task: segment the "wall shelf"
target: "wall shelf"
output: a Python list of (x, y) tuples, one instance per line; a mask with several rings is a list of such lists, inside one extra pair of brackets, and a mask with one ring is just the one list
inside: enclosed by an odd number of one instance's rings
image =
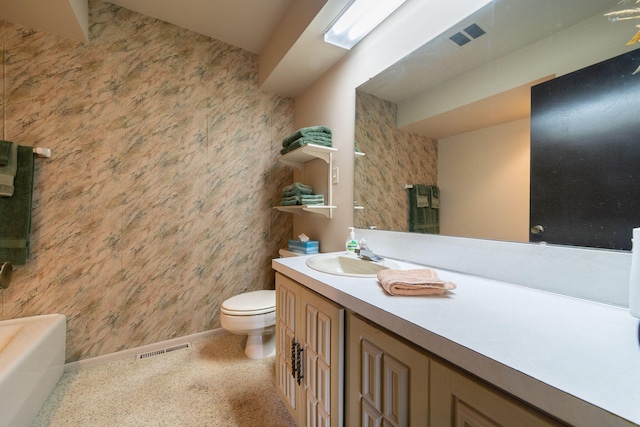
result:
[(298, 215), (302, 215), (303, 211), (315, 213), (327, 216), (327, 217), (331, 218), (331, 211), (336, 208), (336, 206), (318, 205), (297, 205), (293, 206), (277, 206), (273, 208), (285, 212), (293, 213)]
[(332, 147), (328, 147), (312, 144), (307, 144), (303, 146), (285, 154), (279, 157), (279, 161), (286, 164), (301, 170), (304, 168), (304, 163), (318, 158), (323, 160), (329, 165), (332, 161), (332, 154), (338, 150)]
[(295, 214), (300, 215), (304, 212), (308, 212), (323, 215), (331, 219), (333, 211), (337, 207), (332, 205), (332, 177), (331, 173), (333, 166), (333, 155), (337, 150), (336, 148), (323, 146), (312, 144), (307, 144), (292, 151), (282, 155), (278, 159), (278, 161), (301, 170), (304, 170), (305, 163), (312, 160), (321, 159), (328, 165), (327, 170), (328, 183), (327, 190), (327, 196), (325, 199), (326, 205), (304, 205), (282, 206), (284, 205), (275, 206), (274, 209)]

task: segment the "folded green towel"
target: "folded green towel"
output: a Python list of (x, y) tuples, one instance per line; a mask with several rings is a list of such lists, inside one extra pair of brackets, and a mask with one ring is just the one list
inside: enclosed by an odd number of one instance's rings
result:
[(282, 196), (284, 197), (299, 196), (313, 194), (313, 190), (309, 191), (310, 190), (298, 189), (293, 189), (295, 190), (283, 191)]
[(283, 206), (287, 206), (298, 205), (298, 200), (282, 200), (280, 204)]
[(281, 149), (279, 153), (283, 155), (298, 148), (308, 144), (313, 144), (322, 146), (331, 147), (332, 145), (331, 140), (324, 140), (312, 138), (302, 137), (296, 140), (287, 146)]
[(283, 148), (285, 148), (299, 140), (302, 139), (309, 141), (311, 143), (315, 143), (320, 145), (324, 145), (331, 146), (332, 142), (332, 137), (325, 134), (317, 133), (310, 133), (310, 134), (299, 137), (289, 142), (285, 146), (283, 143)]
[(32, 147), (17, 146), (17, 171), (15, 179), (15, 191), (13, 197), (7, 198), (0, 198), (0, 250), (0, 260), (18, 265), (24, 265), (29, 257), (30, 247), (31, 215), (33, 186), (34, 159)]
[(305, 205), (323, 205), (324, 203), (324, 197), (321, 193), (320, 195), (307, 195), (299, 196), (300, 200), (300, 204)]
[(14, 182), (17, 171), (18, 153), (18, 145), (14, 143), (11, 143), (10, 152), (8, 159), (8, 164), (5, 166), (0, 166), (0, 197), (11, 197), (14, 193)]
[[(299, 190), (301, 192), (300, 194), (309, 194), (313, 194), (313, 189), (311, 186), (298, 182), (294, 182), (294, 183), (285, 187), (284, 186), (283, 192), (287, 192)], [(294, 195), (300, 195), (296, 194)]]
[(9, 141), (0, 140), (0, 166), (5, 166), (8, 164), (11, 147), (13, 143)]
[(304, 137), (316, 137), (320, 139), (327, 138), (330, 140), (332, 136), (332, 131), (328, 127), (322, 126), (314, 126), (302, 128), (296, 131), (283, 139), (282, 144), (283, 147), (286, 147), (298, 139)]

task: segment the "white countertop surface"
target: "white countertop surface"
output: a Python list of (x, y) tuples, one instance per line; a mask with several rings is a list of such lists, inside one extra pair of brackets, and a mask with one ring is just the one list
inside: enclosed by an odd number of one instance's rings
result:
[[(308, 256), (272, 260), (274, 269), (347, 308), (554, 416), (573, 425), (595, 426), (640, 425), (640, 341), (639, 320), (631, 316), (626, 309), (445, 270), (435, 269), (442, 279), (456, 283), (457, 289), (442, 296), (388, 296), (375, 278), (356, 278), (327, 274), (308, 268), (305, 263)], [(425, 267), (394, 260), (404, 269)]]

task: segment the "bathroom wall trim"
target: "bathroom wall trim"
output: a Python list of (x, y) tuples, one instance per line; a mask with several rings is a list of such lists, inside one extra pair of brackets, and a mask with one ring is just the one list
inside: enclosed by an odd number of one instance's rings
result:
[(150, 352), (191, 342), (202, 340), (229, 333), (221, 328), (210, 330), (172, 339), (158, 342), (121, 351), (82, 360), (66, 363), (64, 367), (64, 372), (67, 372), (84, 369), (98, 365), (127, 358), (135, 358), (137, 354)]

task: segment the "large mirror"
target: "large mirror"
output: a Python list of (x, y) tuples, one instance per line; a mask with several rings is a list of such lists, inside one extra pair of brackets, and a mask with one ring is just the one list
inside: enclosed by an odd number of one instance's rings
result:
[[(607, 13), (637, 7), (635, 0), (496, 0), (362, 85), (356, 91), (355, 221), (355, 227), (402, 231), (432, 232), (446, 235), (523, 242), (532, 241), (533, 226), (530, 222), (531, 87), (639, 48), (640, 44), (631, 42), (638, 29), (639, 19), (619, 20)], [(417, 220), (429, 223), (427, 229), (415, 225), (414, 206), (433, 208)], [(629, 72), (638, 78), (635, 84), (640, 85), (640, 69)]]

